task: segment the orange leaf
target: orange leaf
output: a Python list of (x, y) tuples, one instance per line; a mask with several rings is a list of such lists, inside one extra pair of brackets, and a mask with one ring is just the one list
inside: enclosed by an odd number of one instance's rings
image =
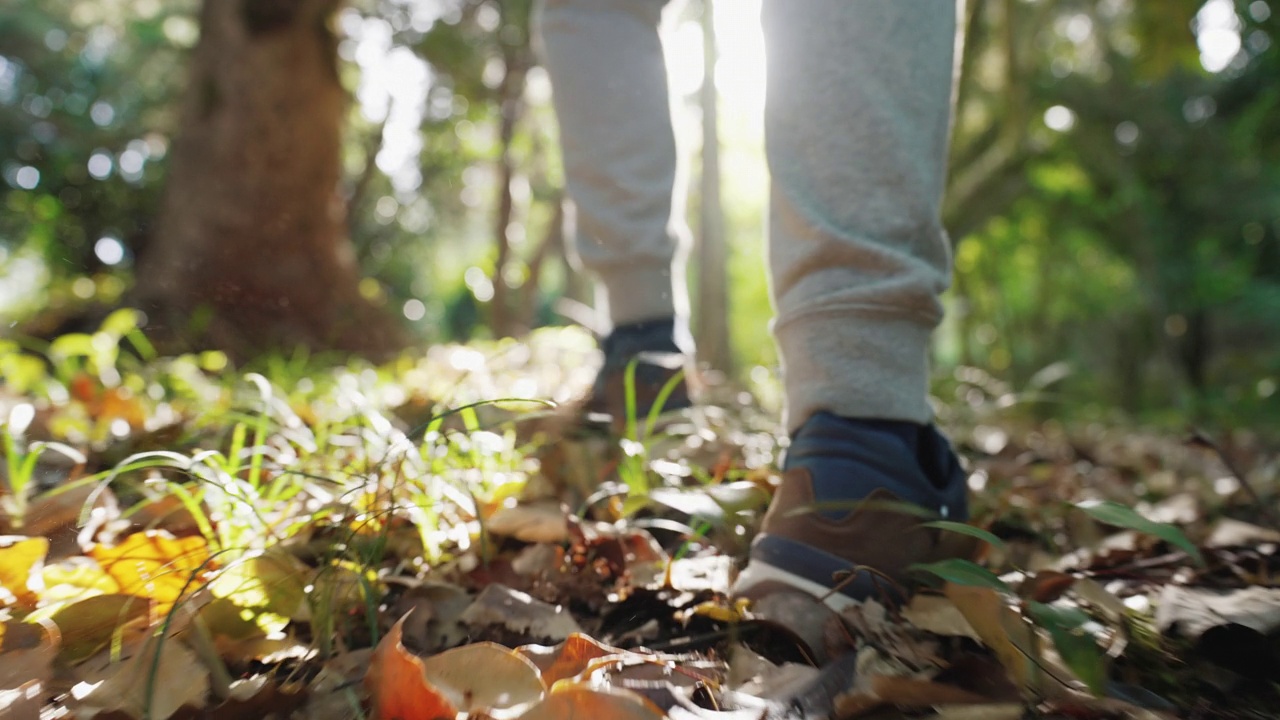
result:
[(164, 531), (148, 531), (131, 534), (113, 548), (97, 545), (88, 552), (120, 586), (123, 594), (149, 598), (155, 601), (153, 618), (164, 616), (182, 597), (184, 589), (193, 591), (198, 585), (196, 575), (211, 568), (205, 562), (211, 557), (205, 540), (199, 536), (176, 538)]
[(526, 646), (516, 650), (532, 661), (540, 670), (542, 680), (547, 687), (554, 685), (557, 681), (576, 676), (588, 668), (593, 660), (620, 653), (625, 651), (602, 644), (587, 636), (580, 633), (573, 633), (564, 641), (555, 647), (545, 648), (550, 652), (539, 652), (543, 646)]
[(422, 660), (408, 652), (402, 644), (402, 626), (407, 615), (399, 620), (382, 640), (375, 651), (364, 679), (365, 686), (372, 698), (372, 720), (434, 720), (438, 718), (454, 718), (458, 711), (441, 693), (426, 680)]
[(594, 720), (662, 720), (664, 713), (646, 699), (632, 692), (613, 688), (593, 689), (585, 685), (574, 683), (560, 683), (543, 699), (520, 716), (520, 720), (562, 720), (566, 718), (590, 718)]

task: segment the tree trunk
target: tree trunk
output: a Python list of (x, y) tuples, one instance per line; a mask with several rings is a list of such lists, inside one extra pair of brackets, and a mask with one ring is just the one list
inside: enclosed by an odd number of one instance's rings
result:
[(526, 46), (512, 47), (504, 45), (504, 74), (499, 90), (499, 132), (498, 199), (495, 215), (495, 241), (497, 249), (492, 280), (494, 290), (490, 305), (490, 327), (495, 337), (506, 337), (516, 334), (515, 317), (518, 311), (511, 307), (513, 292), (507, 278), (507, 269), (513, 258), (513, 249), (510, 237), (511, 224), (515, 222), (515, 199), (511, 188), (517, 172), (513, 146), (517, 125), (524, 111), (523, 97), (528, 69)]
[(699, 360), (722, 372), (733, 372), (728, 319), (728, 270), (721, 191), (721, 172), (719, 160), (718, 100), (715, 82), (715, 68), (717, 53), (712, 0), (703, 0), (701, 21), (704, 43), (704, 77), (700, 95), (702, 114), (702, 133), (699, 235), (697, 253), (697, 307), (698, 315), (696, 341)]
[(401, 347), (402, 332), (394, 320), (361, 296), (359, 270), (346, 232), (345, 205), (339, 194), (342, 125), (347, 99), (337, 75), (336, 41), (329, 24), (342, 0), (206, 0), (201, 11), (201, 37), (193, 56), (180, 133), (175, 142), (165, 198), (157, 220), (155, 249), (140, 263), (137, 294), (160, 336), (187, 346), (219, 347), (241, 357), (269, 350), (336, 350), (380, 357)]

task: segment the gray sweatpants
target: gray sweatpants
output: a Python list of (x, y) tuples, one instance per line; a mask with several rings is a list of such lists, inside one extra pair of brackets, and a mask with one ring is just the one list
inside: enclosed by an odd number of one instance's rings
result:
[[(763, 23), (767, 52), (766, 151), (772, 178), (769, 218), (771, 292), (777, 313), (772, 325), (782, 360), (790, 429), (795, 429), (814, 412), (825, 410), (842, 416), (929, 422), (927, 353), (931, 332), (941, 318), (940, 293), (948, 287), (951, 265), (949, 243), (940, 222), (957, 40), (957, 0), (764, 0)], [(682, 195), (658, 27), (665, 0), (545, 0), (539, 26), (560, 127), (568, 191), (577, 208), (576, 250), (584, 265), (598, 276), (614, 325), (688, 313), (684, 273), (688, 242), (683, 223)]]

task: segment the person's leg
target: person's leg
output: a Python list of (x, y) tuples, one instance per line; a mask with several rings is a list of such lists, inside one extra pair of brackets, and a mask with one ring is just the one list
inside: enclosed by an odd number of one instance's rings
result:
[[(577, 209), (573, 245), (581, 264), (598, 278), (597, 306), (607, 307), (607, 319), (613, 331), (604, 341), (606, 363), (592, 397), (602, 412), (621, 399), (621, 369), (639, 353), (665, 353), (672, 357), (636, 370), (640, 395), (652, 395), (693, 350), (687, 326), (688, 300), (684, 274), (689, 234), (684, 227), (676, 148), (670, 113), (666, 71), (658, 29), (666, 0), (544, 0), (539, 19), (543, 59), (553, 85), (553, 100), (559, 122), (567, 191)], [(672, 404), (688, 404), (681, 390)]]
[[(965, 517), (963, 472), (945, 440), (929, 425), (927, 353), (930, 335), (942, 316), (939, 295), (949, 283), (950, 250), (940, 219), (950, 121), (957, 25), (956, 0), (765, 0), (763, 17), (768, 59), (766, 145), (772, 178), (769, 249), (772, 291), (777, 312), (773, 327), (782, 358), (791, 445), (780, 490), (752, 552), (748, 584), (775, 579), (816, 592), (830, 584), (831, 572), (864, 563), (896, 577), (910, 564), (935, 555), (938, 537), (914, 528), (916, 521), (897, 513), (851, 511), (853, 503), (871, 496), (912, 502), (954, 519)], [(848, 589), (855, 595), (870, 588), (870, 577)], [(802, 512), (816, 502), (824, 506), (817, 512)]]

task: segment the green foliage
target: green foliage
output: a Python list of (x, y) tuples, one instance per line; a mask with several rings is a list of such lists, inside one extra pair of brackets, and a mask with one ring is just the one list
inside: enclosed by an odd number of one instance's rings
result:
[(1012, 594), (1012, 589), (997, 576), (989, 570), (971, 561), (953, 558), (930, 563), (913, 565), (912, 569), (919, 572), (930, 574), (957, 585), (984, 587)]
[[(1035, 3), (971, 2), (945, 220), (956, 241), (955, 287), (938, 341), (939, 367), (976, 366), (1020, 389), (1043, 368), (1065, 361), (1073, 372), (1025, 406), (1038, 413), (1097, 415), (1100, 407), (1183, 424), (1189, 415), (1215, 424), (1273, 423), (1280, 364), (1280, 142), (1280, 10), (1236, 1), (1240, 55), (1220, 73), (1203, 69), (1194, 31), (1201, 0), (1159, 4), (1043, 0)], [(488, 332), (495, 284), (509, 284), (516, 316), (504, 330), (558, 321), (550, 309), (558, 298), (586, 299), (585, 280), (566, 263), (554, 232), (563, 183), (546, 83), (531, 49), (530, 0), (457, 0), (422, 5), (392, 0), (359, 0), (340, 10), (342, 80), (354, 94), (367, 74), (356, 54), (364, 39), (390, 53), (406, 53), (431, 70), (416, 128), (399, 128), (353, 101), (344, 158), (349, 227), (367, 282), (366, 294), (405, 316), (424, 341), (443, 341)], [(0, 313), (21, 318), (44, 309), (43, 335), (66, 333), (58, 324), (69, 308), (93, 299), (114, 305), (127, 289), (133, 260), (164, 240), (148, 234), (160, 195), (185, 76), (178, 69), (198, 34), (197, 3), (20, 1), (0, 21), (0, 287)], [(763, 332), (770, 311), (760, 256), (766, 179), (757, 139), (725, 121), (724, 174), (729, 232), (733, 346), (743, 369), (776, 363), (772, 345)], [(422, 137), (408, 181), (374, 161), (390, 142), (387, 129)], [(19, 388), (43, 381), (30, 355), (0, 351), (0, 373)], [(508, 226), (496, 228), (502, 163), (513, 167), (514, 206)], [(500, 136), (506, 79), (519, 86), (517, 120), (505, 148)], [(82, 336), (56, 349), (66, 362), (111, 364), (109, 358), (91, 353)], [(498, 269), (497, 236), (511, 238), (510, 255)], [(118, 264), (105, 263), (116, 240), (125, 251)], [(1049, 109), (1071, 122), (1047, 126)]]
[(1159, 538), (1184, 551), (1198, 566), (1205, 567), (1205, 561), (1200, 551), (1179, 528), (1171, 524), (1152, 521), (1142, 516), (1131, 508), (1113, 502), (1090, 500), (1075, 505), (1097, 521), (1114, 526), (1133, 530)]
[(983, 541), (998, 549), (1005, 549), (1006, 545), (1003, 540), (986, 530), (968, 524), (951, 521), (933, 521), (922, 523), (922, 527), (932, 528), (960, 534), (975, 538)]
[(1087, 627), (1093, 620), (1080, 609), (1029, 601), (1026, 611), (1035, 623), (1049, 632), (1055, 647), (1065, 663), (1087, 686), (1097, 696), (1104, 696), (1107, 682), (1107, 666), (1105, 657)]

